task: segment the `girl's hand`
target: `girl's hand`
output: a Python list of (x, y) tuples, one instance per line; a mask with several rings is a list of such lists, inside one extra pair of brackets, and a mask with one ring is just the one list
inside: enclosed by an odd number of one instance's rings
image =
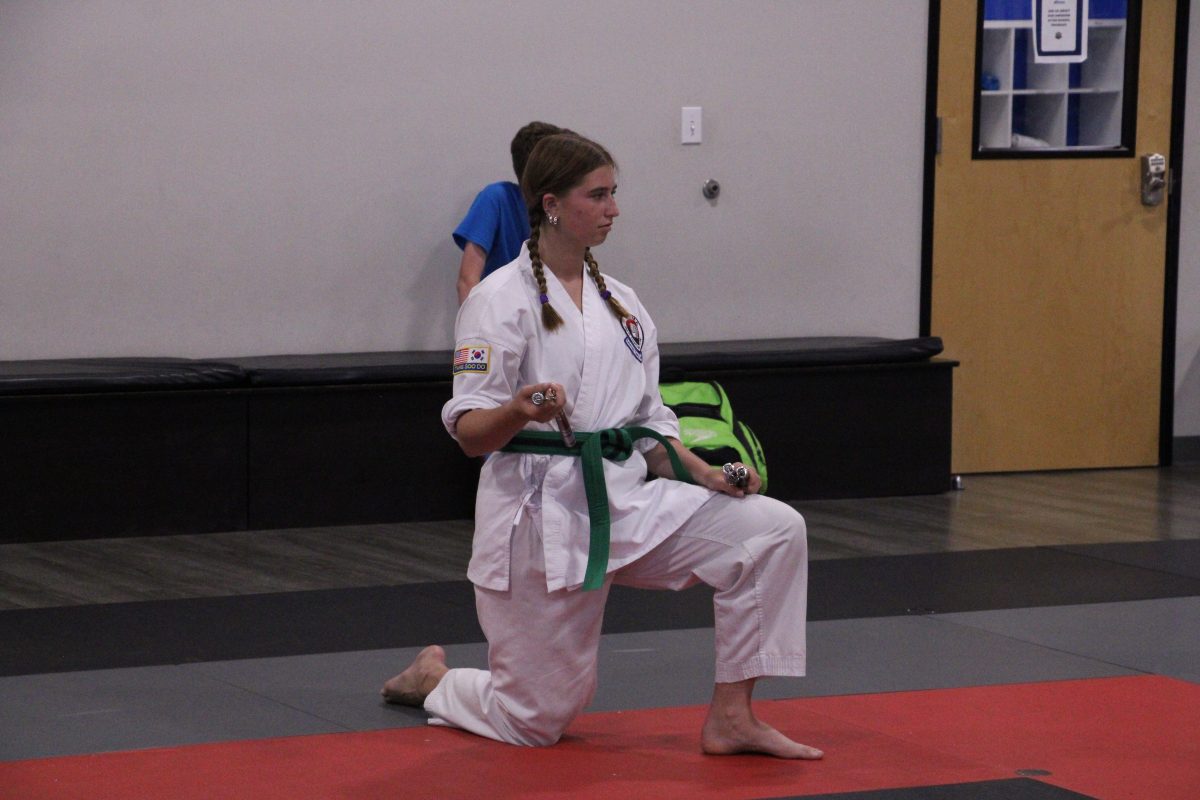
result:
[(760, 476), (752, 466), (742, 464), (742, 462), (734, 462), (735, 467), (745, 466), (747, 473), (746, 485), (742, 487), (729, 483), (722, 468), (709, 466), (699, 474), (693, 474), (694, 479), (701, 485), (711, 490), (724, 493), (736, 497), (742, 497), (749, 494), (756, 494), (761, 488), (762, 484)]
[(517, 393), (513, 401), (517, 408), (528, 420), (543, 423), (553, 420), (559, 412), (565, 411), (566, 405), (566, 398), (565, 389), (561, 384), (550, 382), (523, 386)]

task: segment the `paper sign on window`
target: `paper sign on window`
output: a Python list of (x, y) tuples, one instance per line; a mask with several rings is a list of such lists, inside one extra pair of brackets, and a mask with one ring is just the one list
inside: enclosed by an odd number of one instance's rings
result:
[(1034, 0), (1033, 10), (1034, 60), (1038, 63), (1073, 63), (1086, 61), (1087, 56), (1088, 0)]

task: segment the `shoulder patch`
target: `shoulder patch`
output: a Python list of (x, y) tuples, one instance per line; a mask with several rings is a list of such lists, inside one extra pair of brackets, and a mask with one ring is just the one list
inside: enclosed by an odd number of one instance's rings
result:
[(490, 365), (490, 345), (475, 345), (457, 349), (453, 359), (452, 374), (457, 375), (461, 373), (487, 373)]

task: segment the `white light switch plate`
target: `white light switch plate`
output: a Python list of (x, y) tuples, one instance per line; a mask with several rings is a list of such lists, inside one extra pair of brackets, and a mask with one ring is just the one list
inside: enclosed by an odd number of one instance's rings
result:
[(683, 107), (681, 119), (681, 144), (699, 144), (702, 140), (702, 107)]

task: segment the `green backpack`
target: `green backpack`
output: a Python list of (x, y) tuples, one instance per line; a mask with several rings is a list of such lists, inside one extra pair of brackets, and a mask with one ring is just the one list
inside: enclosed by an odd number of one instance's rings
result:
[(762, 480), (761, 494), (767, 491), (767, 467), (761, 444), (749, 427), (735, 418), (727, 395), (718, 382), (702, 382), (660, 383), (660, 391), (664, 404), (673, 410), (679, 419), (681, 442), (707, 463), (717, 466), (737, 461), (753, 466)]

